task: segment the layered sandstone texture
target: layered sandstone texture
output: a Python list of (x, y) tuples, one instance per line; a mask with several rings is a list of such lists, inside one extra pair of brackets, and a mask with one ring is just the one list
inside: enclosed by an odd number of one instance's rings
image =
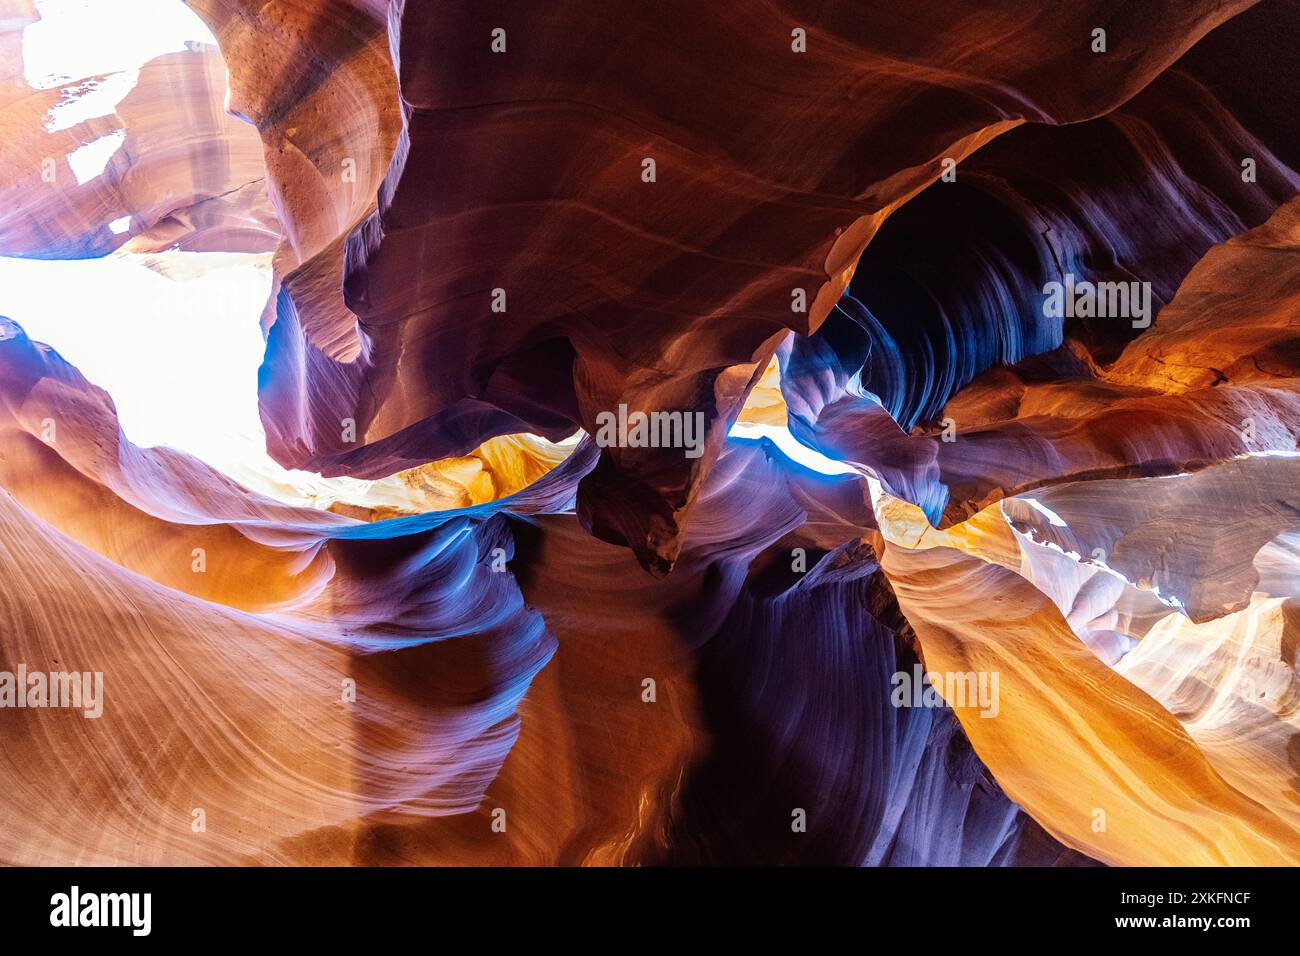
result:
[[(256, 388), (268, 459), (337, 492), (281, 495), (288, 471), (229, 474), (184, 451), (130, 442), (111, 394), (12, 318), (0, 318), (0, 671), (102, 673), (102, 712), (0, 703), (0, 862), (11, 864), (375, 864), (1296, 865), (1300, 857), (1300, 107), (1300, 0), (969, 0), (758, 3), (746, 0), (534, 4), (419, 0), (188, 0), (214, 39), (149, 59), (107, 113), (64, 122), (66, 104), (117, 80), (98, 74), (35, 84), (24, 70), (25, 34), (42, 16), (29, 0), (0, 0), (0, 256), (57, 261), (114, 256), (174, 276), (198, 253), (261, 256), (270, 272)], [(655, 413), (700, 423), (696, 440), (642, 443), (601, 429), (613, 417)], [(89, 179), (68, 157), (109, 136), (119, 145)]]

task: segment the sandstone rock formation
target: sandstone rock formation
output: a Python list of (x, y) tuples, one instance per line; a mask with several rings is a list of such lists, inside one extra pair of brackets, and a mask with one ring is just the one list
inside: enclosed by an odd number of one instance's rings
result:
[[(57, 119), (113, 76), (30, 81), (22, 36), (41, 16), (28, 0), (0, 0), (0, 255), (51, 260), (133, 256), (165, 276), (203, 266), (179, 253), (264, 253), (274, 277), (260, 321), (266, 351), (256, 384), (267, 454), (317, 490), (292, 494), (290, 473), (251, 466), (240, 480), (183, 451), (128, 441), (111, 395), (13, 319), (0, 320), (0, 863), (19, 864), (374, 864), (1295, 865), (1300, 859), (1296, 758), (1300, 563), (1300, 136), (1288, 26), (1300, 24), (1297, 0), (1091, 0), (1045, 9), (1027, 0), (847, 3), (616, 4), (598, 17), (580, 4), (438, 4), (414, 0), (188, 0), (218, 45), (195, 42), (142, 63), (111, 110), (72, 123)], [(3, 678), (22, 670), (103, 675), (102, 710), (9, 702)], [(605, 440), (601, 417), (655, 412), (700, 417), (700, 444)], [(120, 142), (91, 177), (68, 157), (108, 136)]]

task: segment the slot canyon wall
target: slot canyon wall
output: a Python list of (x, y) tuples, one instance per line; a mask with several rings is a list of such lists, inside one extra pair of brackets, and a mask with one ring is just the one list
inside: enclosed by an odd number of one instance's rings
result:
[[(0, 257), (60, 261), (110, 257), (177, 278), (202, 254), (262, 256), (270, 272), (257, 391), (268, 483), (255, 487), (182, 450), (130, 442), (111, 394), (11, 317), (0, 319), (0, 856), (5, 864), (920, 865), (1293, 865), (1300, 862), (1300, 201), (1300, 0), (1153, 0), (862, 2), (463, 3), (426, 0), (187, 0), (215, 40), (150, 58), (113, 109), (64, 127), (50, 117), (109, 78), (79, 75), (42, 87), (24, 74), (24, 34), (42, 15), (31, 0), (0, 0)], [(30, 674), (103, 675), (96, 706), (58, 706), (53, 681), (34, 697)], [(269, 464), (350, 489), (329, 500), (277, 496)], [(85, 181), (68, 156), (107, 135), (122, 140), (100, 174)], [(637, 435), (636, 420), (671, 413), (675, 429)]]

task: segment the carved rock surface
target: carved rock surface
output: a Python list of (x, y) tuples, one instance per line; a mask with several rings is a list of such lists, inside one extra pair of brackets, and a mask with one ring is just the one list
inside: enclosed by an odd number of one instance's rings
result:
[[(1295, 760), (1300, 562), (1300, 124), (1296, 119), (1295, 0), (1083, 0), (1046, 9), (1028, 0), (826, 3), (525, 4), (362, 0), (189, 0), (215, 39), (149, 59), (110, 111), (63, 124), (111, 75), (29, 81), (23, 35), (42, 15), (28, 0), (0, 0), (0, 256), (132, 259), (170, 281), (206, 267), (196, 253), (256, 253), (273, 276), (258, 325), (266, 346), (255, 387), (268, 456), (291, 472), (227, 474), (182, 450), (128, 441), (112, 395), (17, 321), (0, 319), (0, 864), (285, 865), (1296, 865), (1300, 860)], [(9, 704), (18, 671), (100, 675), (102, 694), (75, 707)], [(619, 411), (699, 415), (699, 442), (639, 443), (601, 429)], [(68, 157), (108, 137), (118, 143), (97, 175)]]

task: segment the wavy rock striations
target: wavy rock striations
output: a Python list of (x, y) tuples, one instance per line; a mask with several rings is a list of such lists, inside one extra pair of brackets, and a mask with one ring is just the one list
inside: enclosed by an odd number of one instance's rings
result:
[[(112, 395), (13, 320), (0, 320), (0, 861), (7, 864), (926, 865), (1293, 865), (1300, 862), (1297, 774), (1300, 487), (1300, 187), (1293, 0), (1087, 0), (1050, 11), (1025, 0), (907, 4), (616, 4), (598, 17), (576, 4), (437, 4), (406, 0), (190, 0), (219, 46), (192, 42), (117, 73), (33, 78), (27, 31), (53, 13), (22, 0), (0, 0), (0, 255), (53, 260), (133, 255), (163, 277), (206, 267), (189, 252), (270, 253), (257, 394), (268, 454), (291, 473), (229, 475), (183, 451), (128, 441)], [(700, 442), (639, 443), (601, 429), (619, 411), (699, 415)], [(101, 689), (76, 707), (52, 706), (5, 679), (70, 669)], [(94, 116), (102, 91), (124, 93)]]

